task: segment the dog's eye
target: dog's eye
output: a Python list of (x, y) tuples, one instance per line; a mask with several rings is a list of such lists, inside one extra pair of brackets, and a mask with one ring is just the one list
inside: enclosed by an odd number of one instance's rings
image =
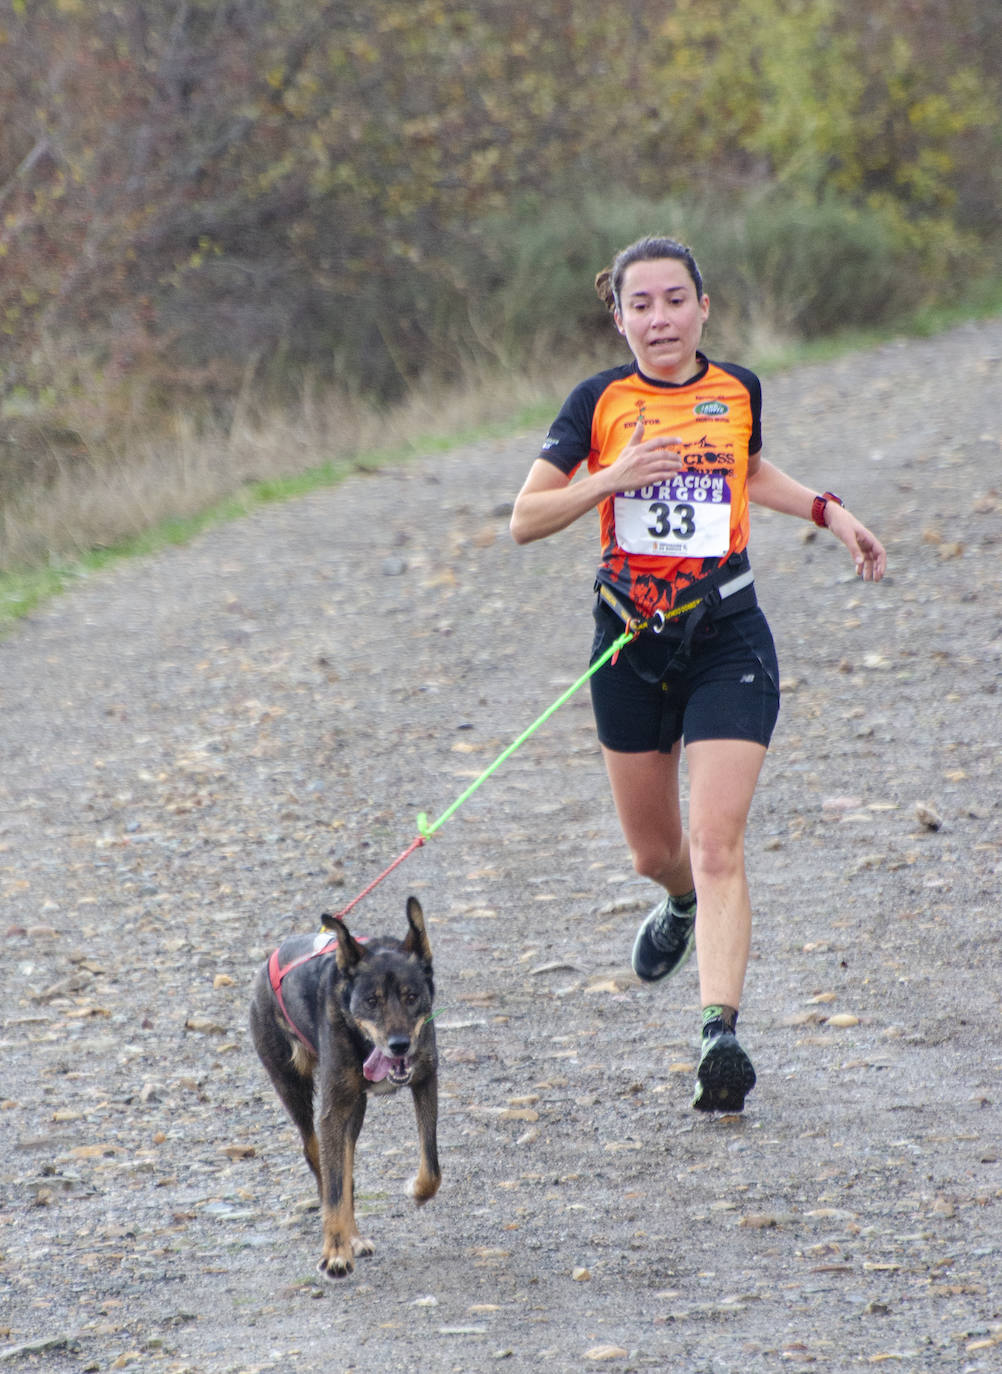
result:
[(374, 1009), (378, 1008), (379, 1002), (379, 997), (373, 994), (368, 996), (365, 1000), (366, 1006), (370, 1009)]
[(418, 1000), (416, 992), (410, 988), (403, 989), (402, 997), (404, 1002), (408, 1005), (413, 1005)]

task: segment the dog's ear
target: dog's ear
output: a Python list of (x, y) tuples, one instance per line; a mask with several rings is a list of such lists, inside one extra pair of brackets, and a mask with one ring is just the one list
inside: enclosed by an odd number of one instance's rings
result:
[(416, 897), (410, 896), (407, 901), (406, 912), (409, 930), (402, 947), (405, 952), (416, 955), (423, 963), (430, 965), (432, 961), (432, 954), (421, 905)]
[(338, 917), (328, 916), (325, 920), (324, 929), (330, 930), (337, 935), (337, 942), (334, 951), (336, 962), (342, 973), (351, 974), (365, 953), (364, 948), (350, 933), (346, 925)]

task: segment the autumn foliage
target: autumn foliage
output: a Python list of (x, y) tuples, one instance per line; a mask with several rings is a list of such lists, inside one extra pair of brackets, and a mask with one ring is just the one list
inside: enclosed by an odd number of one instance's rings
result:
[[(952, 291), (964, 272), (998, 247), (1002, 40), (996, 0), (744, 0), (539, 0), (531, 6), (500, 0), (295, 3), (282, 0), (3, 0), (0, 19), (0, 396), (8, 416), (59, 391), (85, 413), (94, 378), (144, 377), (157, 404), (193, 393), (223, 401), (251, 376), (276, 379), (304, 368), (383, 398), (427, 368), (446, 373), (473, 349), (517, 354), (539, 332), (565, 344), (600, 320), (585, 288), (597, 258), (623, 235), (648, 229), (649, 207), (673, 203), (702, 233), (737, 308), (752, 312), (766, 291), (789, 326), (803, 332), (866, 320), (917, 297)], [(823, 264), (836, 268), (852, 256), (853, 282), (833, 313)], [(571, 263), (578, 297), (549, 296)]]

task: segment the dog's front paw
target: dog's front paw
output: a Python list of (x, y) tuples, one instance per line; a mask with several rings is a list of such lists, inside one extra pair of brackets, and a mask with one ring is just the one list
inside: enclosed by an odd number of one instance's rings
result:
[(318, 1272), (326, 1278), (333, 1279), (343, 1278), (352, 1273), (354, 1266), (351, 1256), (337, 1252), (329, 1254), (325, 1253), (317, 1264)]
[(352, 1237), (351, 1242), (352, 1253), (356, 1258), (370, 1256), (375, 1253), (375, 1246), (373, 1241), (356, 1234)]

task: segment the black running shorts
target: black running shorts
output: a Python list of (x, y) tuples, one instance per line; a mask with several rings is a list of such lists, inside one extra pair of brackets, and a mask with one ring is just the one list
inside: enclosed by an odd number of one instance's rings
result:
[[(680, 738), (689, 743), (709, 739), (744, 739), (768, 746), (779, 712), (779, 671), (772, 634), (761, 609), (756, 606), (702, 624), (696, 632), (688, 657), (681, 654), (679, 635), (644, 633), (590, 676), (590, 687), (599, 740), (606, 748), (619, 752), (670, 752)], [(623, 623), (600, 601), (595, 610), (596, 628), (590, 662), (594, 663), (623, 632)]]

